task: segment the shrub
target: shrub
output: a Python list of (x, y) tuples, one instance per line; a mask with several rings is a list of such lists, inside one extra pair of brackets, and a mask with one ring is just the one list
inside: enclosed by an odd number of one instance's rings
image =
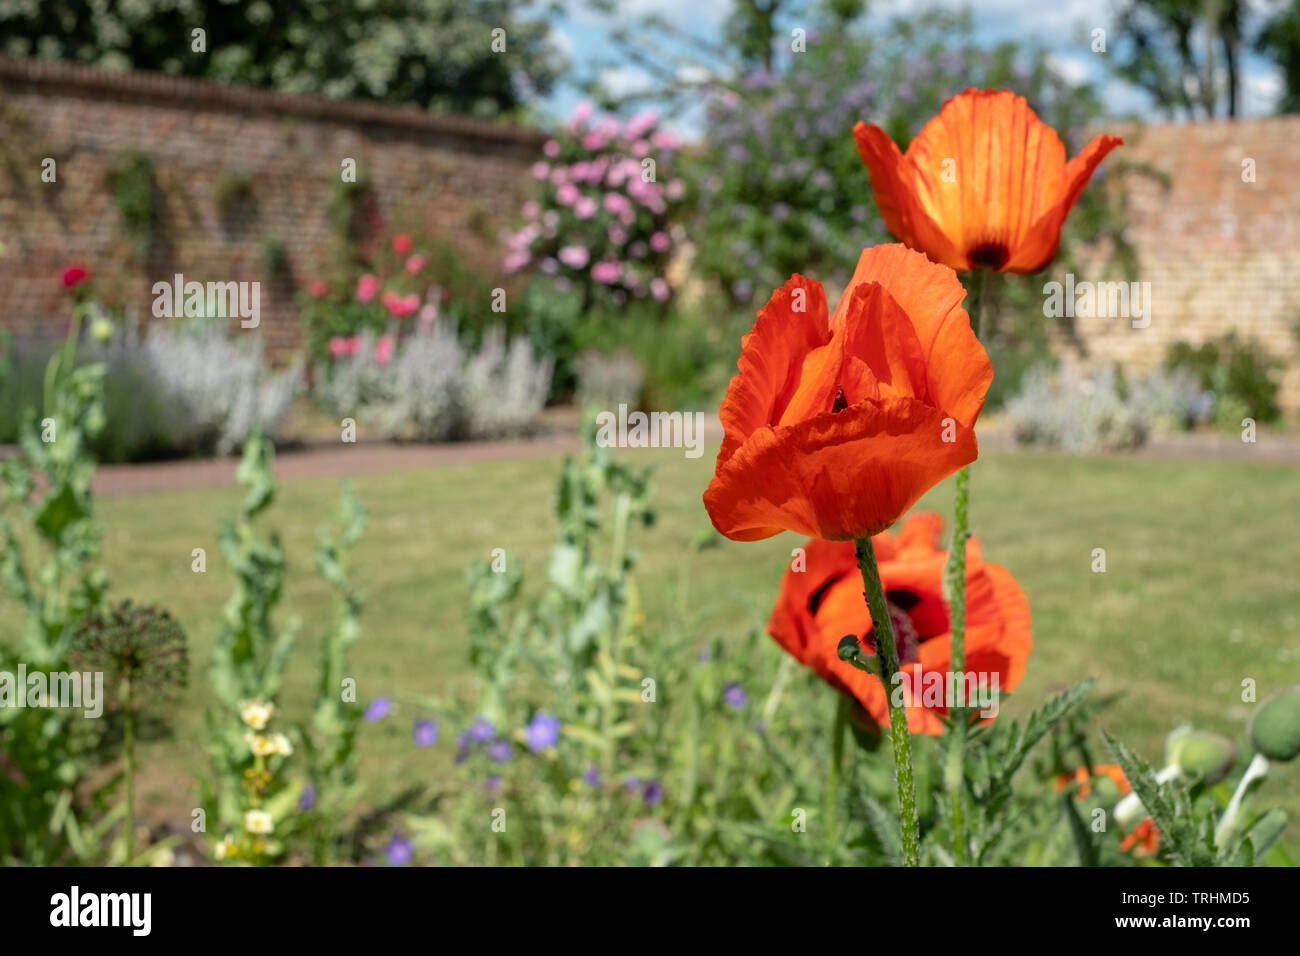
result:
[(470, 438), (491, 438), (526, 433), (545, 403), (550, 384), (551, 360), (535, 360), (530, 343), (523, 337), (508, 342), (503, 329), (490, 330), (479, 350), (463, 346), (452, 323), (439, 320), (421, 323), (418, 333), (400, 340), (389, 334), (377, 338), (368, 331), (347, 341), (347, 352), (340, 354), (318, 390), (318, 398), (330, 411), (376, 428), (384, 436), (403, 436), (431, 442)]
[(267, 371), (258, 340), (232, 338), (214, 324), (153, 328), (144, 336), (129, 327), (97, 351), (97, 357), (108, 365), (107, 428), (91, 445), (102, 461), (124, 461), (198, 453), (227, 454), (238, 449), (257, 423), (273, 435), (294, 399), (302, 374), (297, 366), (275, 374)]
[[(809, 37), (806, 51), (790, 57), (770, 73), (760, 68), (744, 76), (736, 88), (716, 90), (708, 100), (707, 140), (692, 159), (686, 176), (698, 190), (697, 267), (738, 303), (762, 302), (795, 272), (815, 277), (837, 290), (846, 284), (862, 248), (892, 240), (874, 204), (870, 180), (856, 150), (851, 130), (857, 120), (881, 125), (903, 148), (947, 98), (967, 87), (1011, 88), (1026, 95), (1045, 121), (1075, 140), (1097, 108), (1095, 96), (1066, 82), (1041, 51), (1022, 51), (1010, 46), (989, 50), (976, 45), (969, 15), (935, 12), (898, 20), (882, 33), (845, 32), (829, 44)], [(1099, 202), (1085, 193), (1080, 206)]]
[(1241, 341), (1234, 332), (1196, 346), (1180, 341), (1170, 347), (1165, 366), (1171, 370), (1184, 369), (1196, 378), (1201, 387), (1213, 395), (1216, 405), (1216, 422), (1229, 427), (1239, 427), (1241, 419), (1248, 416), (1259, 422), (1275, 422), (1281, 414), (1276, 398), (1280, 388), (1273, 375), (1282, 363), (1267, 354), (1257, 341)]
[(554, 279), (560, 291), (572, 290), (584, 307), (597, 303), (620, 305), (640, 298), (665, 304), (672, 293), (664, 273), (675, 244), (669, 234), (669, 225), (687, 192), (686, 182), (671, 172), (680, 143), (662, 128), (657, 114), (645, 111), (623, 123), (611, 116), (594, 118), (590, 104), (579, 104), (567, 126), (544, 145), (545, 159), (534, 164), (533, 173), (540, 183), (538, 198), (524, 204), (522, 228), (508, 237), (504, 268), (511, 273), (532, 265)]
[(1074, 362), (1055, 369), (1040, 365), (1026, 372), (1020, 393), (1006, 403), (1005, 410), (1014, 427), (1015, 438), (1021, 443), (1046, 445), (1077, 453), (1138, 447), (1151, 436), (1187, 427), (1201, 393), (1189, 375), (1157, 370), (1129, 381), (1113, 367), (1089, 371)]

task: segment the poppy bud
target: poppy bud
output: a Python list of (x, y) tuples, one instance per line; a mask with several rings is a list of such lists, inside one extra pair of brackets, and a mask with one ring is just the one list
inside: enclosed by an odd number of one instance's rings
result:
[(1195, 730), (1188, 725), (1176, 729), (1168, 735), (1166, 742), (1166, 760), (1168, 764), (1178, 766), (1184, 776), (1202, 779), (1207, 785), (1216, 783), (1225, 778), (1236, 761), (1237, 749), (1232, 741), (1218, 734)]
[(881, 677), (880, 659), (875, 655), (869, 656), (863, 654), (858, 635), (848, 634), (841, 638), (837, 648), (838, 658), (849, 663), (858, 669)]
[(1252, 720), (1249, 732), (1252, 743), (1258, 752), (1270, 759), (1285, 762), (1292, 760), (1300, 753), (1300, 685), (1283, 690), (1262, 704)]

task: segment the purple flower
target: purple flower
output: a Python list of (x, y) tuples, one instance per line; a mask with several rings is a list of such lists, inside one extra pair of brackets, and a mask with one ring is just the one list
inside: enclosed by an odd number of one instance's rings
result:
[(413, 853), (412, 843), (398, 832), (394, 832), (386, 849), (386, 855), (390, 864), (396, 866), (405, 865), (411, 861)]
[(512, 754), (512, 746), (508, 741), (502, 740), (497, 740), (488, 744), (486, 751), (491, 760), (497, 763), (504, 763), (508, 761)]
[(300, 796), (298, 803), (298, 809), (304, 812), (310, 810), (314, 807), (316, 800), (316, 792), (313, 785), (307, 784), (304, 788)]
[(624, 781), (625, 790), (629, 793), (634, 792), (638, 787), (640, 782), (637, 776), (629, 774)]
[(664, 794), (664, 790), (662, 784), (657, 780), (646, 781), (643, 790), (643, 798), (648, 806), (653, 807), (662, 801)]
[(465, 734), (467, 742), (473, 742), (484, 743), (492, 740), (496, 735), (496, 730), (492, 723), (482, 716), (477, 716)]
[(558, 718), (543, 711), (538, 711), (534, 716), (525, 731), (528, 748), (535, 753), (556, 746), (559, 738), (560, 722)]
[(392, 711), (392, 703), (390, 698), (382, 696), (372, 700), (364, 714), (364, 720), (372, 723), (380, 721), (389, 716)]
[(413, 739), (416, 746), (421, 748), (431, 746), (437, 742), (438, 730), (436, 722), (431, 720), (417, 720), (414, 725), (413, 734)]
[(493, 794), (500, 793), (502, 776), (494, 774), (489, 776), (486, 780), (484, 785), (487, 790)]
[(746, 706), (747, 700), (747, 693), (739, 683), (733, 682), (726, 686), (724, 690), (723, 697), (724, 702), (734, 710), (740, 711)]
[(589, 786), (596, 787), (600, 785), (600, 773), (598, 768), (593, 763), (587, 770), (584, 775), (584, 780)]

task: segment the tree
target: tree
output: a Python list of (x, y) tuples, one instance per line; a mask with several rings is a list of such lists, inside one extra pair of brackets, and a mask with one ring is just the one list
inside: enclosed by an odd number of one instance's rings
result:
[(548, 8), (532, 18), (519, 14), (519, 4), (506, 0), (308, 0), (292, 3), (239, 0), (0, 0), (0, 50), (16, 56), (34, 56), (241, 83), (292, 92), (377, 100), (484, 115), (516, 112), (530, 95), (549, 92), (563, 65), (549, 38)]
[(1114, 62), (1117, 74), (1151, 94), (1158, 108), (1173, 116), (1182, 115), (1190, 119), (1237, 115), (1244, 8), (1241, 0), (1124, 0), (1117, 6), (1115, 35), (1118, 39)]
[(1282, 8), (1274, 19), (1263, 28), (1256, 42), (1257, 49), (1276, 63), (1283, 70), (1284, 90), (1277, 108), (1279, 113), (1300, 112), (1300, 0), (1292, 0), (1289, 6)]

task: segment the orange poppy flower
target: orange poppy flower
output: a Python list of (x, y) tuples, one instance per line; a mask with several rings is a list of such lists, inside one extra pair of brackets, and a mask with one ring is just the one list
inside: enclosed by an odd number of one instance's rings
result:
[(948, 100), (903, 153), (880, 127), (857, 122), (853, 131), (860, 155), (869, 170), (875, 201), (890, 232), (909, 246), (958, 271), (986, 268), (1002, 272), (1031, 273), (1044, 267), (1056, 256), (1062, 225), (1097, 166), (1123, 139), (1113, 136), (1096, 136), (1078, 156), (1066, 162), (1065, 146), (1055, 131), (1041, 121), (1023, 98), (1007, 91), (969, 89)]
[(977, 457), (973, 427), (992, 377), (993, 369), (960, 304), (966, 293), (955, 273), (896, 243), (864, 250), (852, 280), (832, 316), (821, 285), (797, 274), (773, 295), (742, 342), (742, 353), (719, 413), (725, 434), (704, 503), (717, 530), (733, 540), (757, 540), (788, 530), (817, 538), (845, 540), (881, 532), (899, 519), (928, 489)]
[(1120, 845), (1121, 851), (1134, 850), (1136, 856), (1143, 857), (1153, 856), (1158, 852), (1160, 839), (1159, 831), (1152, 819), (1148, 817), (1138, 824), (1135, 829), (1123, 838)]
[[(840, 659), (837, 646), (844, 635), (856, 635), (863, 650), (873, 655), (872, 626), (853, 543), (812, 540), (806, 545), (804, 570), (787, 570), (768, 627), (769, 633), (793, 656), (841, 691), (849, 692), (878, 725), (889, 726), (888, 698), (880, 679)], [(946, 706), (928, 706), (923, 690), (934, 672), (946, 686), (951, 654), (949, 611), (943, 588), (947, 552), (937, 545), (943, 522), (938, 514), (927, 512), (910, 515), (896, 536), (887, 532), (872, 538), (881, 579), (890, 608), (902, 673), (906, 673), (914, 696), (906, 710), (911, 733), (940, 734)], [(999, 692), (1012, 690), (1022, 679), (1032, 644), (1030, 609), (1025, 595), (1005, 567), (983, 562), (978, 541), (971, 538), (967, 548), (966, 673), (987, 676), (989, 688), (996, 673)]]

